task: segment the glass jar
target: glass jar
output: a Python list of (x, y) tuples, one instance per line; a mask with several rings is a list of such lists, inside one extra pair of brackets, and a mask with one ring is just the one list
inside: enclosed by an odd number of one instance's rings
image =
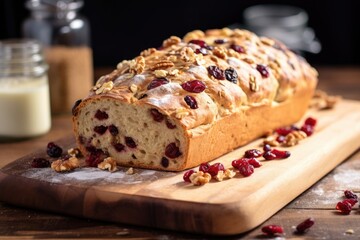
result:
[(31, 38), (36, 39), (44, 45), (46, 59), (49, 65), (49, 76), (51, 103), (52, 113), (69, 113), (75, 101), (86, 96), (93, 83), (92, 52), (90, 46), (90, 28), (87, 19), (79, 15), (78, 12), (83, 5), (83, 1), (79, 0), (27, 0), (26, 7), (31, 11), (31, 15), (23, 22), (23, 34), (25, 38)]
[(2, 141), (6, 140), (33, 137), (46, 133), (50, 129), (51, 125), (49, 90), (47, 74), (48, 66), (45, 62), (43, 57), (41, 45), (37, 42), (33, 40), (6, 40), (0, 42), (0, 138)]

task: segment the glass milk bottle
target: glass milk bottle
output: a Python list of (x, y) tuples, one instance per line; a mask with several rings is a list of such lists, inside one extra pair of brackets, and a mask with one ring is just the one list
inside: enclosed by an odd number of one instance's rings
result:
[(0, 42), (0, 137), (1, 141), (5, 141), (14, 139), (27, 138), (37, 136), (46, 133), (51, 127), (50, 101), (47, 74), (48, 67), (43, 58), (41, 45), (37, 42), (33, 40), (6, 40)]
[(30, 16), (23, 22), (23, 34), (25, 38), (31, 38), (36, 39), (44, 45), (46, 59), (49, 66), (49, 81), (52, 113), (70, 113), (73, 105), (76, 100), (83, 98), (87, 95), (93, 83), (92, 51), (90, 47), (90, 27), (87, 19), (80, 15), (78, 12), (83, 5), (83, 0), (27, 0), (26, 6), (30, 11)]

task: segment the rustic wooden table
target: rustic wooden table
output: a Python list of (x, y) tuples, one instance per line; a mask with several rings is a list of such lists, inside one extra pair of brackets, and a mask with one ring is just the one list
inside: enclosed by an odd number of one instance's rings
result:
[[(339, 166), (317, 183), (257, 228), (244, 234), (226, 238), (230, 239), (245, 239), (264, 238), (260, 230), (263, 225), (276, 224), (283, 226), (286, 233), (283, 237), (290, 239), (360, 239), (360, 210), (357, 204), (350, 215), (341, 215), (335, 209), (336, 203), (342, 199), (342, 190), (347, 189), (352, 189), (360, 196), (360, 148)], [(67, 238), (100, 239), (206, 239), (214, 237), (196, 235), (155, 229), (76, 218), (52, 214), (28, 209), (23, 209), (0, 202), (0, 239), (27, 239), (40, 238), (63, 239)], [(67, 136), (71, 133), (71, 119), (69, 115), (53, 117), (53, 123), (51, 131), (47, 134), (38, 138), (19, 142), (7, 143), (0, 143), (0, 168), (22, 156), (32, 152), (36, 149), (45, 147), (47, 142)], [(360, 67), (319, 67), (320, 78), (319, 89), (324, 90), (330, 94), (339, 95), (349, 99), (360, 100)], [(304, 235), (294, 235), (294, 226), (309, 217), (315, 218), (315, 225)], [(96, 72), (96, 77), (107, 72), (111, 69), (101, 69)]]

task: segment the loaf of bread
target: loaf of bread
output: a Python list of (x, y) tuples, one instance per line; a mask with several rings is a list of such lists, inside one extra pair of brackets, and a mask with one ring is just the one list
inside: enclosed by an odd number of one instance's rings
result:
[(76, 102), (73, 109), (73, 124), (78, 147), (85, 156), (87, 164), (94, 167), (106, 157), (112, 157), (120, 165), (163, 170), (180, 171), (212, 160), (263, 135), (270, 130), (297, 122), (306, 111), (317, 83), (317, 72), (305, 60), (288, 49), (280, 41), (258, 36), (248, 31), (239, 29), (231, 30), (226, 28), (204, 31), (197, 30), (186, 34), (183, 39), (173, 36), (163, 42), (159, 49), (152, 48), (145, 50), (132, 60), (126, 60), (119, 63), (116, 70), (100, 78), (87, 97)]

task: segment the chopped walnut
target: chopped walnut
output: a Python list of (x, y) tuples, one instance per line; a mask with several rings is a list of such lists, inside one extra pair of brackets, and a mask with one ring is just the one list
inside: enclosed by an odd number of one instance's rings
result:
[(102, 84), (100, 88), (99, 88), (94, 92), (97, 94), (106, 93), (110, 91), (113, 87), (114, 85), (112, 81), (108, 81), (110, 82), (106, 82)]
[(307, 134), (304, 132), (300, 130), (295, 130), (291, 132), (290, 132), (286, 137), (284, 142), (282, 143), (286, 146), (293, 146), (298, 144), (300, 140), (301, 140), (307, 137)]
[(193, 31), (188, 33), (183, 37), (185, 38), (183, 38), (185, 42), (188, 42), (195, 39), (200, 39), (204, 37), (205, 35), (205, 33), (203, 31), (199, 30), (195, 30)]
[(174, 55), (170, 55), (167, 59), (172, 62), (176, 62), (177, 61), (177, 57)]
[(269, 144), (271, 146), (276, 147), (274, 146), (279, 146), (279, 143), (276, 139), (275, 135), (272, 135), (268, 136), (268, 137), (264, 139), (263, 144), (266, 145), (264, 144)]
[(175, 36), (172, 36), (164, 41), (163, 42), (163, 47), (167, 47), (177, 44), (181, 42), (181, 39), (179, 37)]
[(51, 163), (51, 168), (57, 172), (64, 172), (73, 170), (79, 167), (79, 161), (77, 157), (71, 156), (70, 158), (65, 160), (61, 159), (55, 161)]
[(81, 155), (81, 153), (79, 149), (77, 148), (72, 148), (68, 149), (67, 153), (71, 156), (76, 157), (82, 156)]
[(171, 76), (177, 76), (179, 74), (179, 70), (177, 69), (172, 69), (174, 70), (171, 70), (167, 73)]
[(233, 170), (229, 169), (224, 170), (226, 171), (219, 171), (215, 177), (215, 179), (219, 181), (223, 181), (224, 179), (228, 179), (233, 178), (236, 174)]
[(143, 56), (139, 56), (134, 59), (135, 60), (130, 61), (130, 72), (134, 74), (140, 74), (144, 71), (145, 67), (145, 58)]
[(128, 175), (133, 175), (135, 172), (133, 168), (131, 167), (124, 173)]
[(184, 117), (188, 116), (189, 114), (188, 110), (187, 110), (184, 108), (177, 108), (175, 112), (175, 117), (178, 119), (182, 119)]
[(249, 57), (246, 57), (242, 59), (244, 61), (248, 63), (248, 64), (252, 64), (255, 63), (255, 60)]
[(155, 69), (154, 74), (157, 78), (163, 78), (167, 76), (168, 72), (169, 71), (163, 70), (156, 70)]
[(135, 94), (138, 90), (138, 86), (134, 84), (131, 84), (129, 88), (131, 92)]
[(341, 96), (331, 96), (329, 95), (325, 92), (320, 90), (316, 90), (314, 95), (311, 101), (310, 106), (311, 107), (319, 109), (319, 110), (332, 109), (341, 98)]
[(251, 75), (249, 77), (249, 87), (251, 91), (255, 92), (259, 91), (259, 85), (257, 84), (255, 76)]
[(213, 62), (217, 63), (218, 62), (218, 58), (216, 56), (212, 55), (211, 54), (210, 58)]
[(183, 48), (182, 48), (180, 52), (180, 56), (181, 60), (182, 60), (186, 62), (193, 62), (195, 60), (195, 56), (196, 56), (193, 49), (189, 47), (185, 47)]
[(151, 70), (164, 69), (170, 68), (174, 66), (174, 63), (172, 61), (166, 60), (162, 60), (159, 62), (155, 63), (153, 67), (152, 66)]
[(147, 49), (141, 52), (140, 55), (144, 57), (145, 57), (149, 56), (157, 51), (155, 48), (150, 48), (148, 49)]
[(211, 181), (211, 175), (209, 173), (205, 173), (201, 171), (198, 172), (196, 172), (190, 175), (190, 180), (193, 185), (198, 186), (203, 185)]
[(102, 162), (97, 165), (98, 168), (103, 170), (107, 170), (111, 172), (113, 172), (117, 171), (117, 165), (116, 161), (112, 158), (110, 157), (108, 157), (104, 159), (103, 162)]
[(117, 67), (117, 71), (118, 70), (120, 74), (126, 73), (130, 68), (130, 62), (132, 61), (126, 60), (121, 61), (123, 62), (118, 63)]
[(201, 66), (199, 65), (204, 65), (205, 64), (205, 60), (203, 59), (203, 55), (202, 54), (198, 54), (197, 56), (196, 54), (195, 61), (196, 65)]
[(218, 57), (224, 59), (227, 57), (227, 53), (225, 52), (227, 52), (226, 48), (222, 47), (215, 47), (213, 50), (213, 54)]

